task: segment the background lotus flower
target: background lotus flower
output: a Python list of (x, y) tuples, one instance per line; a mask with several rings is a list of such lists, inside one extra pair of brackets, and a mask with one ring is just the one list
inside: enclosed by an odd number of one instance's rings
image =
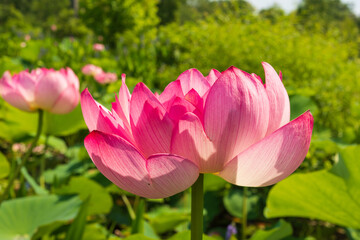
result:
[(105, 50), (105, 46), (103, 44), (99, 43), (95, 43), (94, 45), (93, 43), (93, 50), (96, 51), (101, 51)]
[(64, 114), (70, 112), (77, 106), (80, 97), (79, 90), (79, 81), (77, 77), (70, 68), (62, 69), (58, 71), (51, 69), (40, 68), (34, 70), (29, 73), (28, 71), (23, 71), (17, 74), (11, 76), (10, 72), (6, 71), (0, 81), (0, 93), (3, 99), (15, 107), (25, 111), (34, 111), (38, 109), (42, 109), (57, 114)]
[(103, 71), (101, 67), (91, 64), (89, 64), (85, 65), (82, 69), (82, 73), (85, 75), (87, 75), (96, 76), (98, 74), (103, 73)]
[(155, 95), (142, 83), (137, 84), (131, 96), (125, 84), (125, 76), (119, 94), (110, 111), (95, 101), (87, 90), (82, 93), (81, 104), (85, 121), (91, 132), (85, 139), (85, 146), (94, 163), (104, 175), (120, 187), (137, 195), (154, 198), (169, 196), (185, 189), (194, 183), (199, 173), (213, 173), (236, 185), (247, 186), (266, 186), (276, 183), (291, 174), (302, 162), (309, 148), (313, 123), (312, 116), (309, 111), (289, 123), (290, 115), (289, 98), (279, 76), (269, 64), (264, 63), (266, 85), (256, 74), (249, 74), (233, 67), (221, 73), (214, 69), (205, 78), (197, 69), (190, 69), (181, 74), (176, 81), (169, 84), (161, 95)]
[(115, 73), (99, 72), (101, 73), (97, 73), (94, 77), (94, 78), (98, 83), (103, 84), (111, 83), (117, 81), (117, 75)]

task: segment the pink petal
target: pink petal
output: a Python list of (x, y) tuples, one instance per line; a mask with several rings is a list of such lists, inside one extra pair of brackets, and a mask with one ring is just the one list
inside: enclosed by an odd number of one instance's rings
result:
[(191, 186), (196, 180), (199, 174), (197, 166), (190, 161), (179, 157), (167, 154), (156, 155), (152, 156), (147, 160), (138, 152), (136, 148), (123, 139), (114, 135), (110, 135), (100, 132), (94, 131), (85, 138), (85, 146), (92, 160), (99, 170), (111, 181), (121, 188), (134, 194), (149, 198), (161, 198), (168, 197), (184, 190)]
[(195, 162), (196, 162), (199, 167), (201, 173), (209, 173), (218, 172), (222, 170), (224, 164), (223, 161), (218, 161), (214, 156), (216, 150), (213, 143), (209, 140), (205, 133), (201, 122), (197, 116), (192, 113), (187, 113), (180, 119), (176, 127), (174, 128), (171, 146), (171, 153), (173, 153)]
[(99, 106), (101, 106), (98, 102), (94, 100), (87, 88), (81, 93), (81, 107), (84, 119), (86, 124), (89, 129), (90, 132), (96, 130), (101, 130), (97, 128), (101, 128), (102, 124), (100, 122), (98, 125), (100, 110)]
[(30, 75), (27, 71), (23, 71), (18, 74), (14, 76), (14, 83), (16, 86), (16, 88), (26, 100), (29, 103), (33, 103), (34, 101), (34, 94), (36, 83), (36, 81), (31, 74)]
[(21, 110), (26, 111), (32, 111), (37, 110), (32, 108), (31, 108), (29, 104), (23, 96), (19, 92), (13, 91), (7, 91), (5, 94), (1, 93), (1, 95), (4, 99), (7, 102), (13, 106)]
[(215, 82), (221, 75), (221, 74), (218, 70), (214, 69), (210, 69), (212, 70), (210, 71), (208, 76), (205, 77), (206, 79), (210, 84), (212, 86)]
[(132, 121), (132, 131), (133, 135), (138, 147), (146, 157), (156, 153), (166, 153), (170, 152), (171, 137), (174, 125), (172, 121), (167, 114), (164, 114), (163, 110), (158, 107), (153, 106), (150, 102), (146, 101), (144, 105), (142, 110), (141, 115), (136, 123)]
[(122, 137), (132, 143), (133, 142), (133, 138), (131, 133), (131, 129), (127, 128), (122, 120), (113, 116), (112, 113), (103, 106), (94, 100), (90, 93), (86, 88), (81, 95), (81, 107), (83, 115), (85, 122), (89, 129), (90, 132), (96, 130), (111, 134), (116, 134)]
[(269, 105), (267, 96), (264, 88), (262, 84), (247, 74), (234, 67), (230, 67), (229, 69), (222, 73), (221, 77), (217, 80), (211, 88), (206, 101), (204, 111), (204, 128), (206, 133), (209, 138), (215, 145), (217, 149), (217, 155), (218, 161), (226, 162), (231, 159), (254, 143), (258, 141), (264, 137), (267, 129), (269, 118)]
[(134, 89), (130, 103), (130, 118), (133, 135), (138, 147), (141, 149), (143, 154), (147, 157), (150, 155), (157, 153), (168, 153), (170, 150), (170, 144), (173, 127), (173, 123), (165, 109), (159, 101), (149, 89), (142, 83), (138, 83)]
[(183, 98), (184, 96), (183, 92), (182, 92), (180, 80), (175, 80), (177, 81), (172, 82), (168, 85), (167, 86), (161, 94), (158, 99), (163, 105), (167, 110), (174, 100), (174, 99), (178, 97)]
[(68, 83), (67, 81), (61, 73), (57, 72), (53, 72), (49, 71), (49, 72), (39, 79), (35, 89), (35, 101), (36, 105), (43, 109), (48, 110), (50, 110), (53, 106), (58, 98), (64, 90), (68, 87)]
[(185, 190), (194, 184), (197, 179), (199, 175), (199, 170), (197, 166), (192, 161), (176, 156), (169, 154), (158, 154), (149, 157), (147, 161), (147, 168), (152, 181), (153, 188), (157, 190), (159, 194), (153, 194), (152, 198), (162, 198), (171, 196)]
[(157, 108), (160, 110), (161, 114), (165, 114), (166, 112), (165, 108), (163, 106), (150, 90), (147, 87), (144, 83), (140, 82), (134, 88), (130, 103), (130, 121), (136, 125), (140, 118), (142, 114), (145, 102), (147, 102), (155, 108)]
[(202, 97), (193, 89), (192, 89), (186, 94), (185, 99), (189, 102), (195, 107), (196, 107), (201, 114), (203, 113), (204, 102)]
[(192, 89), (193, 89), (201, 96), (202, 96), (207, 92), (210, 87), (210, 83), (204, 77), (201, 72), (196, 69), (189, 69), (181, 74), (178, 78), (178, 80), (180, 80), (182, 90), (184, 95), (185, 95)]
[(313, 118), (309, 110), (296, 119), (288, 123), (259, 142), (253, 145), (230, 161), (228, 163), (220, 173), (220, 176), (231, 183), (238, 185), (255, 187), (262, 186), (267, 186), (275, 183), (285, 178), (298, 168), (304, 159), (308, 151), (310, 143), (313, 125)]
[(276, 72), (270, 64), (263, 62), (263, 67), (265, 71), (266, 87), (266, 92), (268, 96), (270, 105), (270, 119), (266, 136), (270, 134), (275, 130), (289, 122), (290, 118), (290, 107), (289, 98), (285, 88), (280, 78)]
[(196, 110), (195, 106), (194, 106), (189, 102), (183, 98), (176, 97), (171, 105), (169, 110), (168, 111), (169, 116), (174, 122), (178, 122), (181, 117), (186, 113), (188, 112), (192, 112)]
[(116, 98), (116, 102), (114, 103), (112, 103), (112, 110), (115, 111), (120, 118), (129, 125), (130, 123), (130, 103), (131, 95), (125, 81), (126, 74), (122, 74), (122, 84), (119, 92), (119, 96), (117, 97)]
[(76, 89), (74, 85), (70, 85), (59, 97), (56, 101), (54, 105), (50, 110), (51, 113), (60, 114), (65, 114), (70, 112), (78, 105), (80, 97), (79, 91)]
[(76, 75), (71, 68), (67, 67), (66, 69), (67, 77), (68, 82), (74, 86), (75, 88), (75, 89), (79, 90), (79, 85), (80, 85), (78, 77)]
[(12, 82), (12, 77), (9, 71), (6, 71), (3, 75), (0, 80), (0, 94), (4, 99), (6, 101), (13, 106), (20, 109), (24, 111), (30, 111), (32, 110), (29, 104), (26, 100), (21, 93), (20, 94), (16, 88), (15, 88), (13, 80)]

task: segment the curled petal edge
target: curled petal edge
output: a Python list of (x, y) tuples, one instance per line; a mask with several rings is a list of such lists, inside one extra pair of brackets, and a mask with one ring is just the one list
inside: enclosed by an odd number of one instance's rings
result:
[(191, 161), (175, 155), (169, 154), (155, 154), (146, 159), (133, 145), (121, 137), (97, 131), (92, 131), (85, 139), (85, 146), (92, 160), (102, 174), (119, 187), (134, 194), (144, 197), (151, 198), (161, 198), (168, 197), (185, 190), (195, 182), (199, 174), (199, 170), (196, 164)]
[(310, 144), (313, 126), (313, 118), (309, 110), (303, 114), (271, 134), (260, 141), (254, 144), (231, 160), (227, 163), (219, 175), (227, 181), (236, 185), (242, 186), (259, 187), (275, 184), (288, 176), (298, 168), (304, 159), (308, 151)]

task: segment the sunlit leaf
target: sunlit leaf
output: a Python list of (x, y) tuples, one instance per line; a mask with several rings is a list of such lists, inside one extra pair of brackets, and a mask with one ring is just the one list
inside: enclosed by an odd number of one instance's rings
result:
[(3, 202), (0, 206), (0, 240), (30, 239), (39, 227), (48, 224), (59, 221), (66, 221), (75, 217), (81, 205), (81, 200), (76, 197), (62, 197), (54, 195), (49, 195), (45, 196), (34, 196), (10, 200)]
[(230, 184), (222, 178), (213, 174), (205, 174), (204, 177), (204, 191), (216, 191), (224, 189), (227, 184)]
[(5, 156), (0, 152), (0, 179), (3, 178), (7, 177), (9, 175), (10, 167), (9, 163)]
[[(242, 218), (243, 200), (243, 189), (237, 188), (231, 188), (225, 195), (223, 200), (226, 210), (232, 215), (239, 218)], [(247, 211), (248, 219), (256, 219), (259, 215), (260, 213), (259, 196), (255, 195), (252, 195), (248, 190), (248, 195), (246, 203), (247, 207)]]
[(316, 114), (318, 110), (318, 108), (314, 101), (309, 97), (300, 95), (293, 95), (295, 96), (291, 96), (290, 99), (291, 119), (294, 119), (299, 116), (306, 111), (309, 110), (313, 113), (311, 114)]
[(132, 235), (128, 237), (127, 237), (123, 240), (153, 240), (156, 238), (151, 238), (146, 236), (142, 234), (136, 234)]
[(86, 219), (89, 206), (89, 202), (90, 197), (88, 197), (83, 203), (77, 215), (74, 220), (71, 224), (66, 236), (66, 239), (64, 240), (81, 239), (83, 238), (86, 223)]
[(84, 200), (90, 196), (89, 209), (88, 214), (90, 215), (94, 214), (107, 213), (111, 210), (113, 204), (112, 199), (108, 192), (100, 185), (94, 181), (85, 177), (72, 177), (68, 185), (67, 185), (55, 190), (56, 194), (79, 194), (80, 199)]
[(174, 228), (180, 224), (190, 220), (190, 212), (179, 209), (175, 209), (165, 206), (156, 209), (149, 213), (147, 217), (151, 226), (153, 227), (156, 232), (156, 233), (160, 234), (174, 229)]
[(360, 163), (359, 159), (360, 153), (360, 146), (351, 146), (342, 150), (340, 161), (329, 171), (324, 170), (311, 173), (301, 174), (295, 174), (276, 185), (270, 192), (267, 202), (266, 216), (270, 218), (275, 217), (304, 217), (323, 220), (344, 226), (355, 228), (360, 228), (360, 206), (358, 202), (360, 191), (359, 192), (360, 180)]
[(73, 110), (73, 111), (67, 114), (51, 114), (47, 112), (45, 113), (46, 131), (47, 134), (62, 136), (74, 133), (80, 130), (81, 129), (87, 129), (82, 114), (80, 104)]
[[(191, 238), (191, 232), (189, 231), (183, 231), (185, 232), (181, 232), (176, 234), (169, 238), (167, 239), (170, 240), (190, 240)], [(203, 240), (215, 240), (216, 238), (211, 237), (204, 234), (203, 236)]]
[[(36, 112), (31, 113), (20, 110), (2, 101), (3, 106), (0, 115), (0, 127), (2, 130), (0, 133), (0, 137), (9, 140), (16, 140), (29, 135), (34, 135), (37, 127), (38, 115)], [(77, 132), (82, 129), (86, 129), (86, 126), (82, 116), (80, 104), (73, 111), (67, 114), (59, 115), (61, 114), (52, 114), (45, 111), (44, 118), (43, 134), (55, 135), (62, 136)]]
[(292, 228), (291, 224), (290, 224), (285, 221), (281, 219), (275, 225), (269, 229), (263, 230), (259, 230), (249, 239), (252, 240), (279, 240), (291, 235), (293, 231), (292, 232)]

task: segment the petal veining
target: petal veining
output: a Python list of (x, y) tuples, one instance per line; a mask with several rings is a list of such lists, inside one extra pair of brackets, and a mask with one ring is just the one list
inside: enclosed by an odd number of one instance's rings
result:
[(247, 74), (234, 67), (232, 67), (222, 73), (220, 77), (214, 84), (210, 90), (206, 100), (204, 111), (204, 128), (207, 135), (211, 141), (215, 144), (217, 151), (217, 158), (225, 163), (250, 146), (264, 137), (267, 129), (269, 118), (269, 102), (264, 88), (262, 84)]
[(222, 168), (224, 163), (221, 161), (219, 162), (214, 156), (216, 150), (213, 143), (209, 140), (205, 133), (201, 122), (195, 114), (191, 113), (187, 113), (180, 119), (178, 123), (174, 129), (171, 146), (171, 152), (178, 155), (191, 160), (197, 163), (201, 173), (212, 172), (219, 172)]
[(128, 142), (120, 137), (96, 131), (92, 131), (85, 139), (85, 146), (92, 160), (101, 173), (111, 181), (121, 188), (134, 194), (149, 198), (162, 198), (170, 196), (182, 191), (191, 186), (196, 180), (199, 173), (196, 165), (190, 161), (174, 155), (164, 154), (155, 155), (147, 159), (133, 146)]
[(189, 69), (181, 74), (178, 78), (178, 80), (180, 80), (182, 90), (184, 95), (185, 95), (192, 89), (193, 89), (201, 96), (202, 96), (207, 92), (210, 87), (210, 84), (202, 74), (201, 72), (196, 69)]
[(270, 134), (277, 129), (282, 126), (289, 122), (290, 118), (290, 106), (289, 97), (279, 75), (275, 71), (270, 64), (263, 62), (263, 67), (265, 71), (265, 78), (266, 82), (265, 86), (266, 90), (269, 100), (270, 114), (270, 118), (267, 132), (266, 136)]
[(211, 70), (208, 75), (208, 76), (205, 77), (206, 79), (210, 84), (212, 86), (215, 82), (221, 75), (221, 74), (218, 70), (214, 69), (211, 69)]
[(309, 111), (280, 128), (257, 143), (256, 143), (238, 155), (233, 159), (227, 163), (223, 170), (220, 172), (220, 176), (226, 180), (236, 185), (253, 187), (266, 186), (273, 184), (285, 178), (298, 168), (304, 159), (308, 151), (312, 134), (313, 122), (313, 117)]

